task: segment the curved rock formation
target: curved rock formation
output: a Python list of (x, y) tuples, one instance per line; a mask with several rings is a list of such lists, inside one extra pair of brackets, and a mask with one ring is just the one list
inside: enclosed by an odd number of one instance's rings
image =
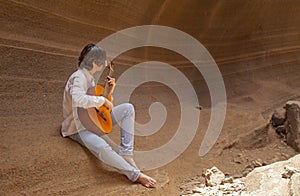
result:
[[(170, 182), (164, 183), (164, 189), (152, 190), (149, 194), (163, 194), (165, 190), (171, 195), (177, 194), (176, 184), (186, 175), (193, 175), (199, 168), (211, 166), (213, 162), (221, 169), (235, 173), (239, 172), (238, 167), (233, 167), (224, 154), (217, 154), (225, 145), (222, 141), (230, 142), (236, 136), (263, 124), (274, 109), (291, 99), (299, 100), (300, 84), (300, 2), (292, 0), (210, 1), (189, 0), (185, 1), (157, 0), (133, 1), (69, 1), (9, 0), (0, 2), (0, 51), (1, 57), (0, 76), (1, 88), (0, 97), (1, 101), (0, 120), (1, 124), (0, 165), (0, 194), (58, 194), (71, 194), (75, 192), (86, 195), (98, 193), (117, 195), (121, 190), (123, 194), (144, 193), (144, 189), (138, 186), (130, 186), (127, 180), (114, 171), (108, 169), (80, 146), (59, 136), (59, 129), (61, 118), (61, 107), (63, 87), (68, 76), (76, 69), (77, 57), (83, 46), (91, 42), (96, 43), (113, 33), (129, 27), (141, 25), (162, 25), (176, 28), (192, 36), (205, 46), (215, 60), (222, 74), (225, 83), (228, 105), (226, 119), (221, 135), (222, 139), (215, 145), (213, 150), (205, 157), (198, 157), (198, 151), (210, 118), (210, 94), (204, 79), (192, 64), (182, 56), (169, 50), (153, 47), (133, 49), (119, 56), (116, 60), (118, 67), (116, 75), (117, 78), (130, 67), (139, 62), (154, 60), (169, 63), (182, 72), (191, 82), (198, 96), (199, 101), (203, 108), (197, 134), (187, 150), (172, 162), (160, 169), (170, 177)], [(178, 120), (173, 120), (180, 118), (178, 102), (173, 92), (159, 83), (148, 83), (136, 90), (131, 101), (136, 105), (137, 121), (143, 123), (149, 121), (148, 106), (155, 101), (160, 101), (167, 106), (168, 116), (166, 125), (158, 132), (148, 137), (136, 137), (136, 150), (149, 150), (161, 146), (171, 139), (175, 132)], [(258, 151), (271, 160), (273, 156), (267, 149)], [(154, 176), (164, 179), (160, 172), (150, 171)], [(288, 149), (288, 156), (294, 153)], [(117, 137), (117, 132), (112, 137)]]

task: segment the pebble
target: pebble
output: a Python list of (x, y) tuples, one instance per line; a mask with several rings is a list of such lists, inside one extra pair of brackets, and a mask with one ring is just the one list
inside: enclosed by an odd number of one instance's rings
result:
[(286, 172), (282, 173), (282, 177), (285, 178), (286, 178), (290, 179), (293, 174), (298, 173), (300, 173), (298, 172), (300, 171), (295, 168), (290, 166), (286, 166), (284, 167), (285, 171)]
[(256, 159), (258, 160), (253, 160), (252, 163), (253, 166), (256, 167), (260, 167), (264, 164), (263, 163), (261, 159)]

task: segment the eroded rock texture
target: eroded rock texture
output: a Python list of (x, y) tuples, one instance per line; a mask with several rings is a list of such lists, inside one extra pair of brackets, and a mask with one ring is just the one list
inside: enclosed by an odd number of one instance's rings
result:
[(287, 135), (287, 144), (291, 146), (296, 150), (299, 152), (300, 152), (300, 102), (298, 101), (290, 101), (288, 102), (287, 102), (285, 108), (286, 106), (287, 121), (286, 125)]

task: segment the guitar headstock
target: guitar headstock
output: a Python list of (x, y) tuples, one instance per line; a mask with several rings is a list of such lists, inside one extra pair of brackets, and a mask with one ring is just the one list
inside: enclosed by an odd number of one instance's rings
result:
[(113, 72), (114, 70), (114, 63), (112, 61), (108, 60), (106, 60), (105, 63), (105, 67), (109, 69), (109, 70)]

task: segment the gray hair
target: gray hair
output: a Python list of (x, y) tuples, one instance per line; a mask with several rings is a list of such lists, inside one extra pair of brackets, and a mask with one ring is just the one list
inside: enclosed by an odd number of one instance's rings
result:
[(81, 68), (85, 68), (89, 70), (91, 70), (93, 67), (93, 62), (98, 65), (105, 62), (106, 58), (106, 51), (102, 48), (101, 47), (94, 44), (87, 44), (89, 45), (85, 46), (80, 55), (78, 61), (79, 59), (78, 66)]

